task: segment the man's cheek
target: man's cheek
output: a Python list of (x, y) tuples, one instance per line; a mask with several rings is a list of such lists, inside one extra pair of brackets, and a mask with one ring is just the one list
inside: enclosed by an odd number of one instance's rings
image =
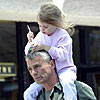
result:
[(41, 77), (46, 78), (47, 76), (47, 74), (45, 73), (41, 75), (43, 76)]

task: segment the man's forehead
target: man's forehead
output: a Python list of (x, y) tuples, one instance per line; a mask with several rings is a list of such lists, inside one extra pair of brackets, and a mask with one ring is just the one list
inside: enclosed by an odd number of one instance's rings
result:
[(38, 65), (43, 62), (39, 59), (41, 58), (37, 59), (29, 59), (27, 60), (27, 64), (28, 66), (26, 67), (31, 67), (37, 65)]
[(32, 59), (35, 60), (33, 61), (38, 60), (38, 61), (43, 60), (43, 57), (39, 55), (37, 56), (36, 56)]
[(40, 63), (38, 62), (43, 62), (45, 60), (40, 56), (36, 56), (36, 57), (29, 59), (28, 58), (28, 62), (35, 62), (33, 63), (37, 62)]

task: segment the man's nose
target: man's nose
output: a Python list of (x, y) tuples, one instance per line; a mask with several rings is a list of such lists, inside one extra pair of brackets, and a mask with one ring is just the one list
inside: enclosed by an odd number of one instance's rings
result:
[(37, 74), (37, 71), (33, 69), (32, 68), (31, 74), (33, 75)]

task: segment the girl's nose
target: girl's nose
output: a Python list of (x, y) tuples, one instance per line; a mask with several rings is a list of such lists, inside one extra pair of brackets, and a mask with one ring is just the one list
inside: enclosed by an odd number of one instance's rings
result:
[(40, 31), (43, 32), (44, 30), (44, 28), (40, 28)]

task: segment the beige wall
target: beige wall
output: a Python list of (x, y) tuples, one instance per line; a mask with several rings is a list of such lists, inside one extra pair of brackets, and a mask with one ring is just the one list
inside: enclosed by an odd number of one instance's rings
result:
[[(70, 20), (76, 24), (77, 25), (83, 25), (96, 26), (100, 26), (100, 0), (65, 0), (64, 3), (63, 7), (63, 11), (68, 15), (69, 20)], [(53, 1), (51, 0), (0, 0), (0, 20), (18, 21), (26, 21), (31, 22), (36, 21), (36, 13), (41, 3), (48, 1), (46, 2)], [(58, 0), (59, 3), (60, 0)]]
[(65, 0), (63, 8), (64, 12), (69, 15), (69, 19), (72, 20), (73, 20), (74, 23), (84, 25), (85, 25), (100, 26), (100, 0)]

